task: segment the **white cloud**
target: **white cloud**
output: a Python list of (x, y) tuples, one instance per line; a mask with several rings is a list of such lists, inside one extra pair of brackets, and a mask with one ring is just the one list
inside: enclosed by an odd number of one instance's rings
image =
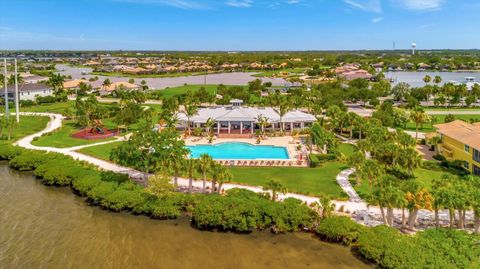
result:
[(200, 1), (188, 0), (112, 0), (110, 1), (118, 2), (122, 2), (136, 4), (143, 4), (162, 5), (174, 7), (184, 9), (208, 9), (209, 5), (204, 3), (200, 3)]
[(381, 1), (379, 0), (343, 0), (343, 2), (352, 7), (358, 9), (371, 12), (381, 13), (382, 11)]
[(372, 21), (374, 23), (378, 23), (382, 21), (383, 21), (383, 17), (376, 17), (378, 18), (373, 18)]
[(234, 7), (247, 8), (252, 6), (253, 4), (253, 0), (230, 0), (225, 3), (225, 4), (229, 6)]
[(446, 0), (394, 0), (395, 3), (400, 6), (406, 9), (413, 10), (435, 10), (441, 8), (446, 2)]

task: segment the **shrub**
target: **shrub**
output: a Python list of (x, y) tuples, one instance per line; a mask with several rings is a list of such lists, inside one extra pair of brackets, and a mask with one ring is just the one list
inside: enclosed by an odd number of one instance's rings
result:
[(87, 193), (87, 195), (92, 202), (95, 203), (99, 203), (109, 195), (115, 191), (118, 185), (117, 183), (113, 182), (106, 182), (102, 181), (101, 183), (91, 188)]
[(173, 200), (168, 198), (169, 197), (165, 197), (163, 198), (157, 199), (150, 205), (151, 209), (151, 214), (152, 218), (159, 219), (173, 219), (178, 217), (181, 216), (181, 207), (176, 204), (175, 204)]
[(99, 203), (104, 207), (114, 211), (130, 210), (136, 207), (141, 204), (145, 203), (146, 200), (144, 196), (144, 192), (139, 188), (129, 189), (122, 185), (117, 188), (114, 192), (106, 196), (106, 198)]
[(89, 191), (94, 187), (100, 184), (102, 181), (99, 175), (86, 175), (77, 179), (72, 182), (72, 188), (82, 195), (86, 195), (88, 191)]
[(10, 160), (24, 152), (24, 151), (22, 148), (8, 144), (4, 143), (0, 143), (0, 160)]
[(309, 155), (310, 163), (310, 167), (315, 168), (320, 166), (320, 162), (317, 155), (315, 154), (311, 154)]
[(19, 155), (15, 156), (9, 163), (9, 167), (22, 171), (29, 171), (33, 170), (40, 165), (46, 162), (51, 158), (54, 156), (51, 154), (46, 153), (38, 151), (24, 151)]
[(332, 242), (339, 242), (343, 244), (348, 246), (355, 242), (358, 238), (359, 233), (364, 227), (347, 217), (341, 216), (333, 216), (322, 220), (317, 228), (316, 233), (324, 240)]

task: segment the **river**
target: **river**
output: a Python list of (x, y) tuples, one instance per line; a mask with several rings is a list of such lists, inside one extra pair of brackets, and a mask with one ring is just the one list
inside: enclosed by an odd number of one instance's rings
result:
[(138, 216), (122, 213), (113, 213), (86, 205), (83, 199), (73, 194), (68, 188), (45, 187), (29, 173), (23, 173), (9, 169), (5, 162), (0, 164), (0, 268), (239, 268), (335, 268), (339, 269), (362, 268), (371, 268), (351, 254), (350, 250), (339, 245), (321, 242), (308, 233), (291, 233), (283, 235), (274, 235), (268, 232), (256, 232), (246, 235), (227, 233), (203, 232), (190, 227), (187, 219), (167, 221), (152, 220), (146, 217)]

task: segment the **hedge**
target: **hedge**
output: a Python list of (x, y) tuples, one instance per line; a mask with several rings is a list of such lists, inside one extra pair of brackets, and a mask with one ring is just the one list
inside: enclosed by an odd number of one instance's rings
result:
[(365, 227), (355, 222), (348, 217), (342, 216), (332, 216), (321, 221), (316, 230), (317, 235), (322, 239), (332, 242), (341, 243), (348, 246), (352, 245), (353, 243), (357, 241), (359, 234)]

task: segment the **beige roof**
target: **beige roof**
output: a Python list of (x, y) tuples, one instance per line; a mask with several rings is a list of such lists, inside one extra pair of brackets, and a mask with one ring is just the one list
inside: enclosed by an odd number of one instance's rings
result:
[(84, 83), (88, 83), (88, 81), (87, 80), (79, 79), (75, 79), (77, 80), (73, 80), (65, 82), (64, 81), (63, 87), (66, 89), (75, 88), (79, 87), (79, 84), (83, 82)]
[(434, 127), (437, 128), (437, 132), (445, 136), (447, 136), (458, 141), (476, 149), (480, 150), (480, 124), (472, 124), (459, 120), (455, 120), (455, 121), (448, 123), (435, 125)]
[(113, 83), (107, 87), (103, 87), (103, 90), (106, 91), (113, 91), (119, 87), (123, 86), (126, 89), (138, 89), (139, 87), (138, 85), (126, 82), (115, 82)]

